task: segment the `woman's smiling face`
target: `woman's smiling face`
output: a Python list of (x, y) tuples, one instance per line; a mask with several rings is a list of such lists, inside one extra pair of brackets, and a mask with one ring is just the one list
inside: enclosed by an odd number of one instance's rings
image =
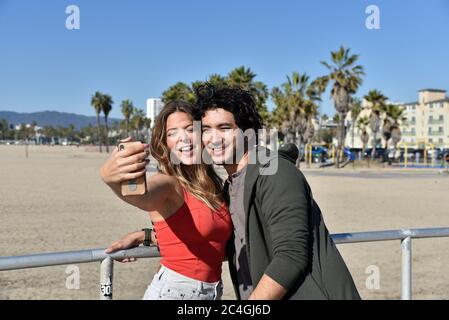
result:
[(197, 163), (196, 156), (198, 153), (196, 149), (200, 147), (200, 137), (194, 130), (193, 121), (192, 116), (184, 112), (177, 111), (168, 116), (166, 124), (166, 140), (167, 146), (170, 152), (171, 156), (175, 156), (185, 165), (191, 165)]

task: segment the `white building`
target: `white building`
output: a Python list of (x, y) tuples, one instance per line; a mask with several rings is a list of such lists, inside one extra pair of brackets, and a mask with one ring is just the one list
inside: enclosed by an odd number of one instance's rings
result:
[(163, 104), (161, 99), (159, 98), (150, 98), (148, 99), (147, 100), (147, 112), (146, 116), (151, 119), (151, 126), (153, 127), (156, 118), (162, 109), (163, 108)]
[[(402, 143), (406, 143), (408, 147), (419, 149), (423, 149), (430, 146), (441, 148), (449, 148), (449, 97), (446, 96), (446, 90), (436, 89), (423, 89), (418, 92), (418, 101), (406, 103), (401, 103), (387, 102), (392, 104), (396, 104), (404, 108), (404, 112), (405, 122), (400, 121), (399, 123), (402, 134)], [(349, 123), (345, 141), (345, 145), (354, 148), (362, 148), (359, 129), (355, 126), (354, 135), (354, 143), (352, 143), (352, 126), (351, 115), (349, 112), (346, 119)], [(358, 118), (365, 116), (369, 118), (371, 111), (370, 105), (364, 100), (362, 104), (363, 108)], [(382, 133), (382, 127), (384, 115), (382, 115), (381, 127), (377, 137), (382, 147), (385, 143)], [(373, 135), (368, 125), (367, 131), (370, 138), (367, 148), (371, 148), (373, 143)]]
[(403, 142), (412, 147), (422, 149), (430, 146), (442, 148), (449, 148), (449, 97), (446, 96), (446, 90), (436, 89), (424, 89), (419, 91), (418, 97), (418, 101), (403, 104), (405, 111), (404, 115), (407, 119), (406, 125), (401, 127), (403, 138)]

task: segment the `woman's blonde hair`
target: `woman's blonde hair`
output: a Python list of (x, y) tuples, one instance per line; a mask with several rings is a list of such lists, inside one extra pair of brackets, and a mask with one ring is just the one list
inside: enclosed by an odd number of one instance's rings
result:
[(194, 110), (192, 105), (183, 101), (171, 101), (165, 105), (156, 119), (155, 124), (152, 130), (152, 134), (150, 146), (151, 155), (158, 161), (159, 167), (159, 171), (166, 175), (173, 176), (178, 179), (179, 183), (189, 192), (198, 199), (206, 203), (207, 206), (213, 210), (217, 210), (222, 205), (223, 201), (221, 190), (222, 188), (222, 181), (215, 172), (212, 166), (203, 163), (190, 165), (176, 164), (170, 161), (170, 151), (167, 145), (167, 120), (170, 115), (176, 112), (183, 112), (193, 118)]

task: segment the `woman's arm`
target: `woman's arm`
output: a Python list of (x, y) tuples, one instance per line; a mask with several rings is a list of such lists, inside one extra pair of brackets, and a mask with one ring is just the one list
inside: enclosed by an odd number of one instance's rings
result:
[[(171, 177), (161, 174), (156, 174), (151, 176), (146, 171), (146, 166), (148, 163), (147, 157), (149, 156), (148, 145), (144, 144), (135, 146), (119, 151), (115, 148), (110, 156), (100, 169), (100, 174), (102, 179), (113, 191), (119, 198), (128, 203), (145, 211), (150, 211), (159, 210), (170, 195), (174, 193), (176, 186), (176, 181)], [(121, 193), (121, 182), (135, 179), (144, 175), (146, 173), (147, 193), (144, 195), (137, 195), (123, 196)], [(132, 140), (128, 138), (120, 141), (127, 142)]]

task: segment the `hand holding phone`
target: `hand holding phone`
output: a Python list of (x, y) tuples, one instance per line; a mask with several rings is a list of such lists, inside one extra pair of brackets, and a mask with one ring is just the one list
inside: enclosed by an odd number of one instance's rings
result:
[[(126, 181), (121, 181), (121, 193), (123, 196), (136, 195), (143, 195), (147, 193), (146, 182), (146, 175), (144, 174), (143, 176), (133, 179)], [(118, 144), (118, 150), (119, 152), (131, 147), (142, 144), (142, 141), (131, 141), (127, 142), (122, 142)]]

